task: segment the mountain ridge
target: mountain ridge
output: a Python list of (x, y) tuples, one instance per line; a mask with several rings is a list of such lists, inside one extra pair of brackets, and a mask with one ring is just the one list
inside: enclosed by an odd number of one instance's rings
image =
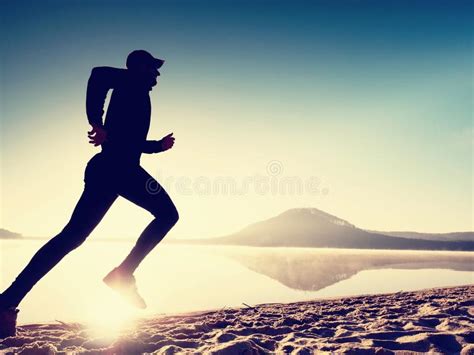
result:
[(344, 248), (377, 249), (403, 249), (426, 250), (447, 250), (474, 251), (474, 237), (470, 237), (473, 233), (463, 236), (464, 240), (445, 240), (427, 239), (428, 233), (425, 233), (424, 238), (413, 237), (414, 233), (403, 236), (388, 235), (383, 232), (371, 231), (359, 228), (346, 220), (330, 214), (316, 208), (294, 208), (283, 212), (271, 218), (253, 223), (232, 234), (214, 238), (205, 238), (192, 240), (188, 239), (175, 242), (180, 243), (230, 245), (299, 247), (321, 247)]

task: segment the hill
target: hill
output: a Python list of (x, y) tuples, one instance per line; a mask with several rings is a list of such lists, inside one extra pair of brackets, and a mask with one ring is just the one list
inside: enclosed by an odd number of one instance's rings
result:
[(0, 228), (0, 239), (17, 239), (22, 238), (22, 235), (19, 233), (12, 232), (6, 229)]
[(388, 235), (383, 232), (374, 232), (361, 229), (345, 220), (314, 208), (297, 208), (288, 210), (272, 218), (249, 225), (237, 233), (220, 237), (195, 240), (183, 240), (179, 242), (198, 244), (211, 244), (261, 246), (311, 247), (351, 248), (370, 249), (403, 249), (426, 250), (457, 250), (470, 251), (474, 250), (474, 240), (434, 240), (425, 238), (407, 237)]

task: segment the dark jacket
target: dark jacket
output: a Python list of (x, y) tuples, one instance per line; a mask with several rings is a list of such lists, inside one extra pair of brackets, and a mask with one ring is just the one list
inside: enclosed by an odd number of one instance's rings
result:
[[(127, 69), (108, 67), (94, 67), (88, 81), (86, 99), (86, 110), (89, 124), (103, 127), (107, 132), (107, 139), (102, 145), (103, 154), (120, 163), (132, 163), (139, 164), (141, 153), (154, 153), (162, 151), (161, 141), (146, 140), (150, 124), (151, 110), (151, 104), (149, 95), (150, 87), (142, 80)], [(104, 125), (102, 121), (106, 96), (111, 88), (113, 90), (108, 107)]]

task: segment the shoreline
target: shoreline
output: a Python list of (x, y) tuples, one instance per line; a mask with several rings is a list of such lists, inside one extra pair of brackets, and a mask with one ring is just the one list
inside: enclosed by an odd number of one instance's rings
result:
[(299, 354), (325, 353), (382, 354), (451, 353), (474, 354), (474, 283), (469, 285), (431, 288), (416, 291), (324, 298), (292, 303), (270, 303), (217, 310), (197, 311), (188, 313), (157, 315), (136, 320), (115, 337), (91, 336), (89, 329), (79, 323), (39, 323), (18, 326), (17, 336), (0, 340), (0, 353), (20, 353), (25, 350), (56, 354), (76, 353), (117, 354), (144, 353), (172, 354), (176, 353), (251, 354), (284, 353)]

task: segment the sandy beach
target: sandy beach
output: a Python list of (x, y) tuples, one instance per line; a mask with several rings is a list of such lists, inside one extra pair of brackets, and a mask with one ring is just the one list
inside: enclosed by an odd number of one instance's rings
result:
[(93, 336), (87, 327), (76, 323), (31, 324), (18, 326), (17, 336), (0, 340), (0, 353), (39, 354), (60, 354), (73, 353), (96, 354), (125, 354), (148, 353), (164, 354), (183, 353), (246, 354), (284, 353), (293, 354), (331, 353), (364, 354), (414, 354), (419, 353), (474, 354), (474, 285), (427, 289), (418, 291), (326, 299), (284, 304), (279, 303), (254, 305), (244, 305), (240, 308), (224, 308), (219, 310), (171, 315), (161, 315), (135, 321), (113, 337)]

